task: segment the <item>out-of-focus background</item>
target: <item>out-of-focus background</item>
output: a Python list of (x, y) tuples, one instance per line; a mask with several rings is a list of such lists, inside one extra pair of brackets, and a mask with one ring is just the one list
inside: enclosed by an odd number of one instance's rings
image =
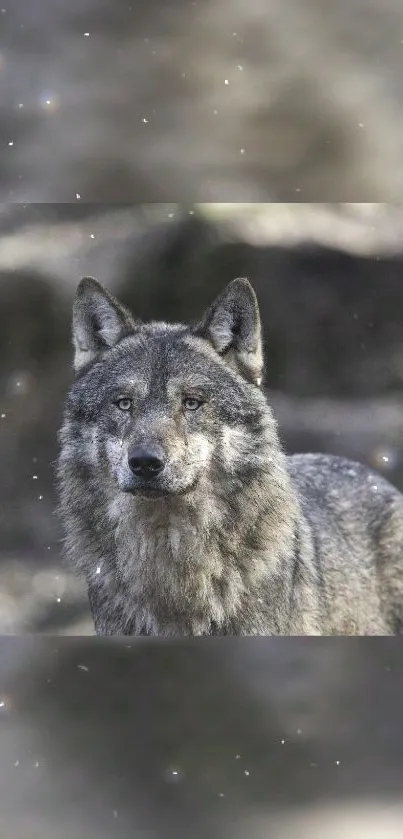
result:
[(400, 644), (394, 639), (230, 639), (202, 639), (168, 642), (146, 639), (41, 638), (0, 638), (0, 832), (7, 839), (200, 839), (311, 839), (401, 839), (403, 822), (401, 791), (403, 752), (401, 725), (403, 686)]
[(267, 386), (287, 451), (322, 450), (366, 461), (403, 489), (403, 178), (403, 5), (401, 0), (93, 0), (0, 0), (0, 635), (23, 635), (0, 639), (0, 835), (12, 839), (138, 839), (219, 839), (310, 839), (400, 839), (402, 835), (402, 657), (398, 639), (206, 639), (185, 644), (70, 637), (93, 633), (85, 591), (63, 565), (53, 478), (62, 403), (71, 379), (70, 318), (75, 287), (83, 274), (95, 275), (143, 317), (195, 318), (230, 278), (249, 276), (260, 298), (267, 350)]
[(82, 201), (400, 201), (403, 182), (403, 5), (398, 0), (176, 0), (0, 0), (0, 142), (2, 146), (0, 199), (15, 201)]
[(399, 203), (403, 184), (403, 4), (397, 0), (344, 0), (335, 4), (311, 0), (170, 0), (113, 0), (0, 0), (0, 616), (0, 632), (91, 633), (86, 598), (80, 584), (62, 568), (52, 478), (62, 400), (70, 380), (69, 321), (75, 286), (83, 273), (96, 275), (144, 317), (195, 317), (227, 281), (238, 275), (249, 275), (260, 295), (267, 344), (268, 384), (287, 450), (323, 449), (369, 461), (403, 488), (401, 387), (403, 370), (401, 267), (402, 257), (403, 207)]
[(386, 204), (241, 203), (149, 204), (76, 204), (3, 204), (0, 209), (0, 462), (0, 633), (92, 634), (85, 590), (62, 563), (59, 525), (55, 515), (54, 466), (63, 399), (72, 380), (70, 334), (72, 303), (79, 278), (93, 274), (138, 314), (140, 318), (196, 319), (227, 282), (237, 276), (249, 276), (260, 300), (266, 345), (268, 394), (278, 419), (286, 451), (325, 451), (368, 462), (403, 490), (403, 205)]

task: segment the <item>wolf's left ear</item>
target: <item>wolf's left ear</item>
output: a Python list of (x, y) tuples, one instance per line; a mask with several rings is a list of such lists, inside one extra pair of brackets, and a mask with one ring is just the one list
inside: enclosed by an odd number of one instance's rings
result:
[(210, 306), (195, 334), (208, 340), (219, 354), (238, 369), (241, 374), (250, 381), (260, 386), (262, 382), (264, 361), (263, 357), (262, 332), (259, 308), (256, 295), (251, 285), (247, 279), (240, 278), (232, 281), (217, 300)]
[(125, 336), (133, 333), (138, 325), (130, 312), (93, 278), (85, 278), (79, 283), (73, 309), (73, 341), (75, 353), (74, 358), (74, 368), (76, 372), (91, 363), (101, 354), (114, 346)]

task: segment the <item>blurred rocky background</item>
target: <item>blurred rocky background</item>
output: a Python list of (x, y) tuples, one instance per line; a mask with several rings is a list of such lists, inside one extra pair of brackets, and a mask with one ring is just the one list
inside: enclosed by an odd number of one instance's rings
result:
[(0, 213), (0, 455), (2, 466), (0, 477), (0, 633), (92, 633), (85, 592), (62, 564), (60, 533), (55, 515), (54, 466), (63, 399), (72, 378), (70, 336), (71, 308), (76, 286), (82, 275), (93, 274), (142, 317), (195, 319), (227, 282), (236, 276), (249, 276), (259, 296), (266, 340), (268, 394), (280, 423), (281, 436), (288, 451), (323, 450), (368, 462), (403, 490), (403, 299), (402, 262), (403, 206), (388, 204), (267, 203), (263, 204), (169, 203), (131, 205), (77, 204), (3, 204)]

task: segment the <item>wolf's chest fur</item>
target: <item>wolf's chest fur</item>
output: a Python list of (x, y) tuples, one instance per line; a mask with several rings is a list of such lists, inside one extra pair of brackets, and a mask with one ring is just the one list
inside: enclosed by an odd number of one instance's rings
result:
[(246, 589), (245, 581), (238, 563), (239, 540), (236, 533), (226, 543), (225, 556), (220, 548), (225, 526), (218, 511), (206, 521), (202, 510), (186, 509), (172, 511), (163, 504), (156, 504), (154, 509), (150, 504), (135, 503), (131, 498), (123, 510), (121, 504), (119, 511), (110, 508), (110, 517), (114, 535), (114, 564), (116, 585), (123, 598), (125, 614), (132, 633), (145, 632), (152, 634), (186, 634), (193, 635), (210, 634), (213, 625), (223, 627), (239, 608)]

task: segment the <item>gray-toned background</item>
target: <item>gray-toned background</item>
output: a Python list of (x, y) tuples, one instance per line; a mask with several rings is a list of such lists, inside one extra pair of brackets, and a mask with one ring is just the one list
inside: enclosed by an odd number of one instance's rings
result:
[(183, 643), (148, 640), (44, 638), (0, 638), (0, 832), (7, 839), (201, 839), (268, 839), (341, 839), (401, 839), (403, 820), (401, 785), (403, 762), (401, 716), (403, 683), (400, 645), (393, 639), (200, 639)]
[(71, 380), (70, 313), (75, 287), (82, 274), (93, 273), (143, 316), (196, 317), (229, 278), (249, 275), (261, 300), (268, 361), (268, 386), (287, 450), (321, 449), (367, 460), (403, 489), (403, 206), (403, 6), (400, 0), (146, 0), (0, 0), (0, 634), (23, 633), (0, 641), (0, 835), (12, 839), (170, 838), (293, 839), (400, 839), (402, 832), (402, 660), (399, 640), (259, 639), (190, 644), (47, 637), (92, 633), (85, 592), (61, 564), (60, 533), (54, 513), (53, 465), (63, 397)]
[(15, 201), (79, 201), (400, 201), (403, 182), (403, 6), (399, 0), (228, 0), (113, 0), (2, 0), (0, 11), (0, 199)]

